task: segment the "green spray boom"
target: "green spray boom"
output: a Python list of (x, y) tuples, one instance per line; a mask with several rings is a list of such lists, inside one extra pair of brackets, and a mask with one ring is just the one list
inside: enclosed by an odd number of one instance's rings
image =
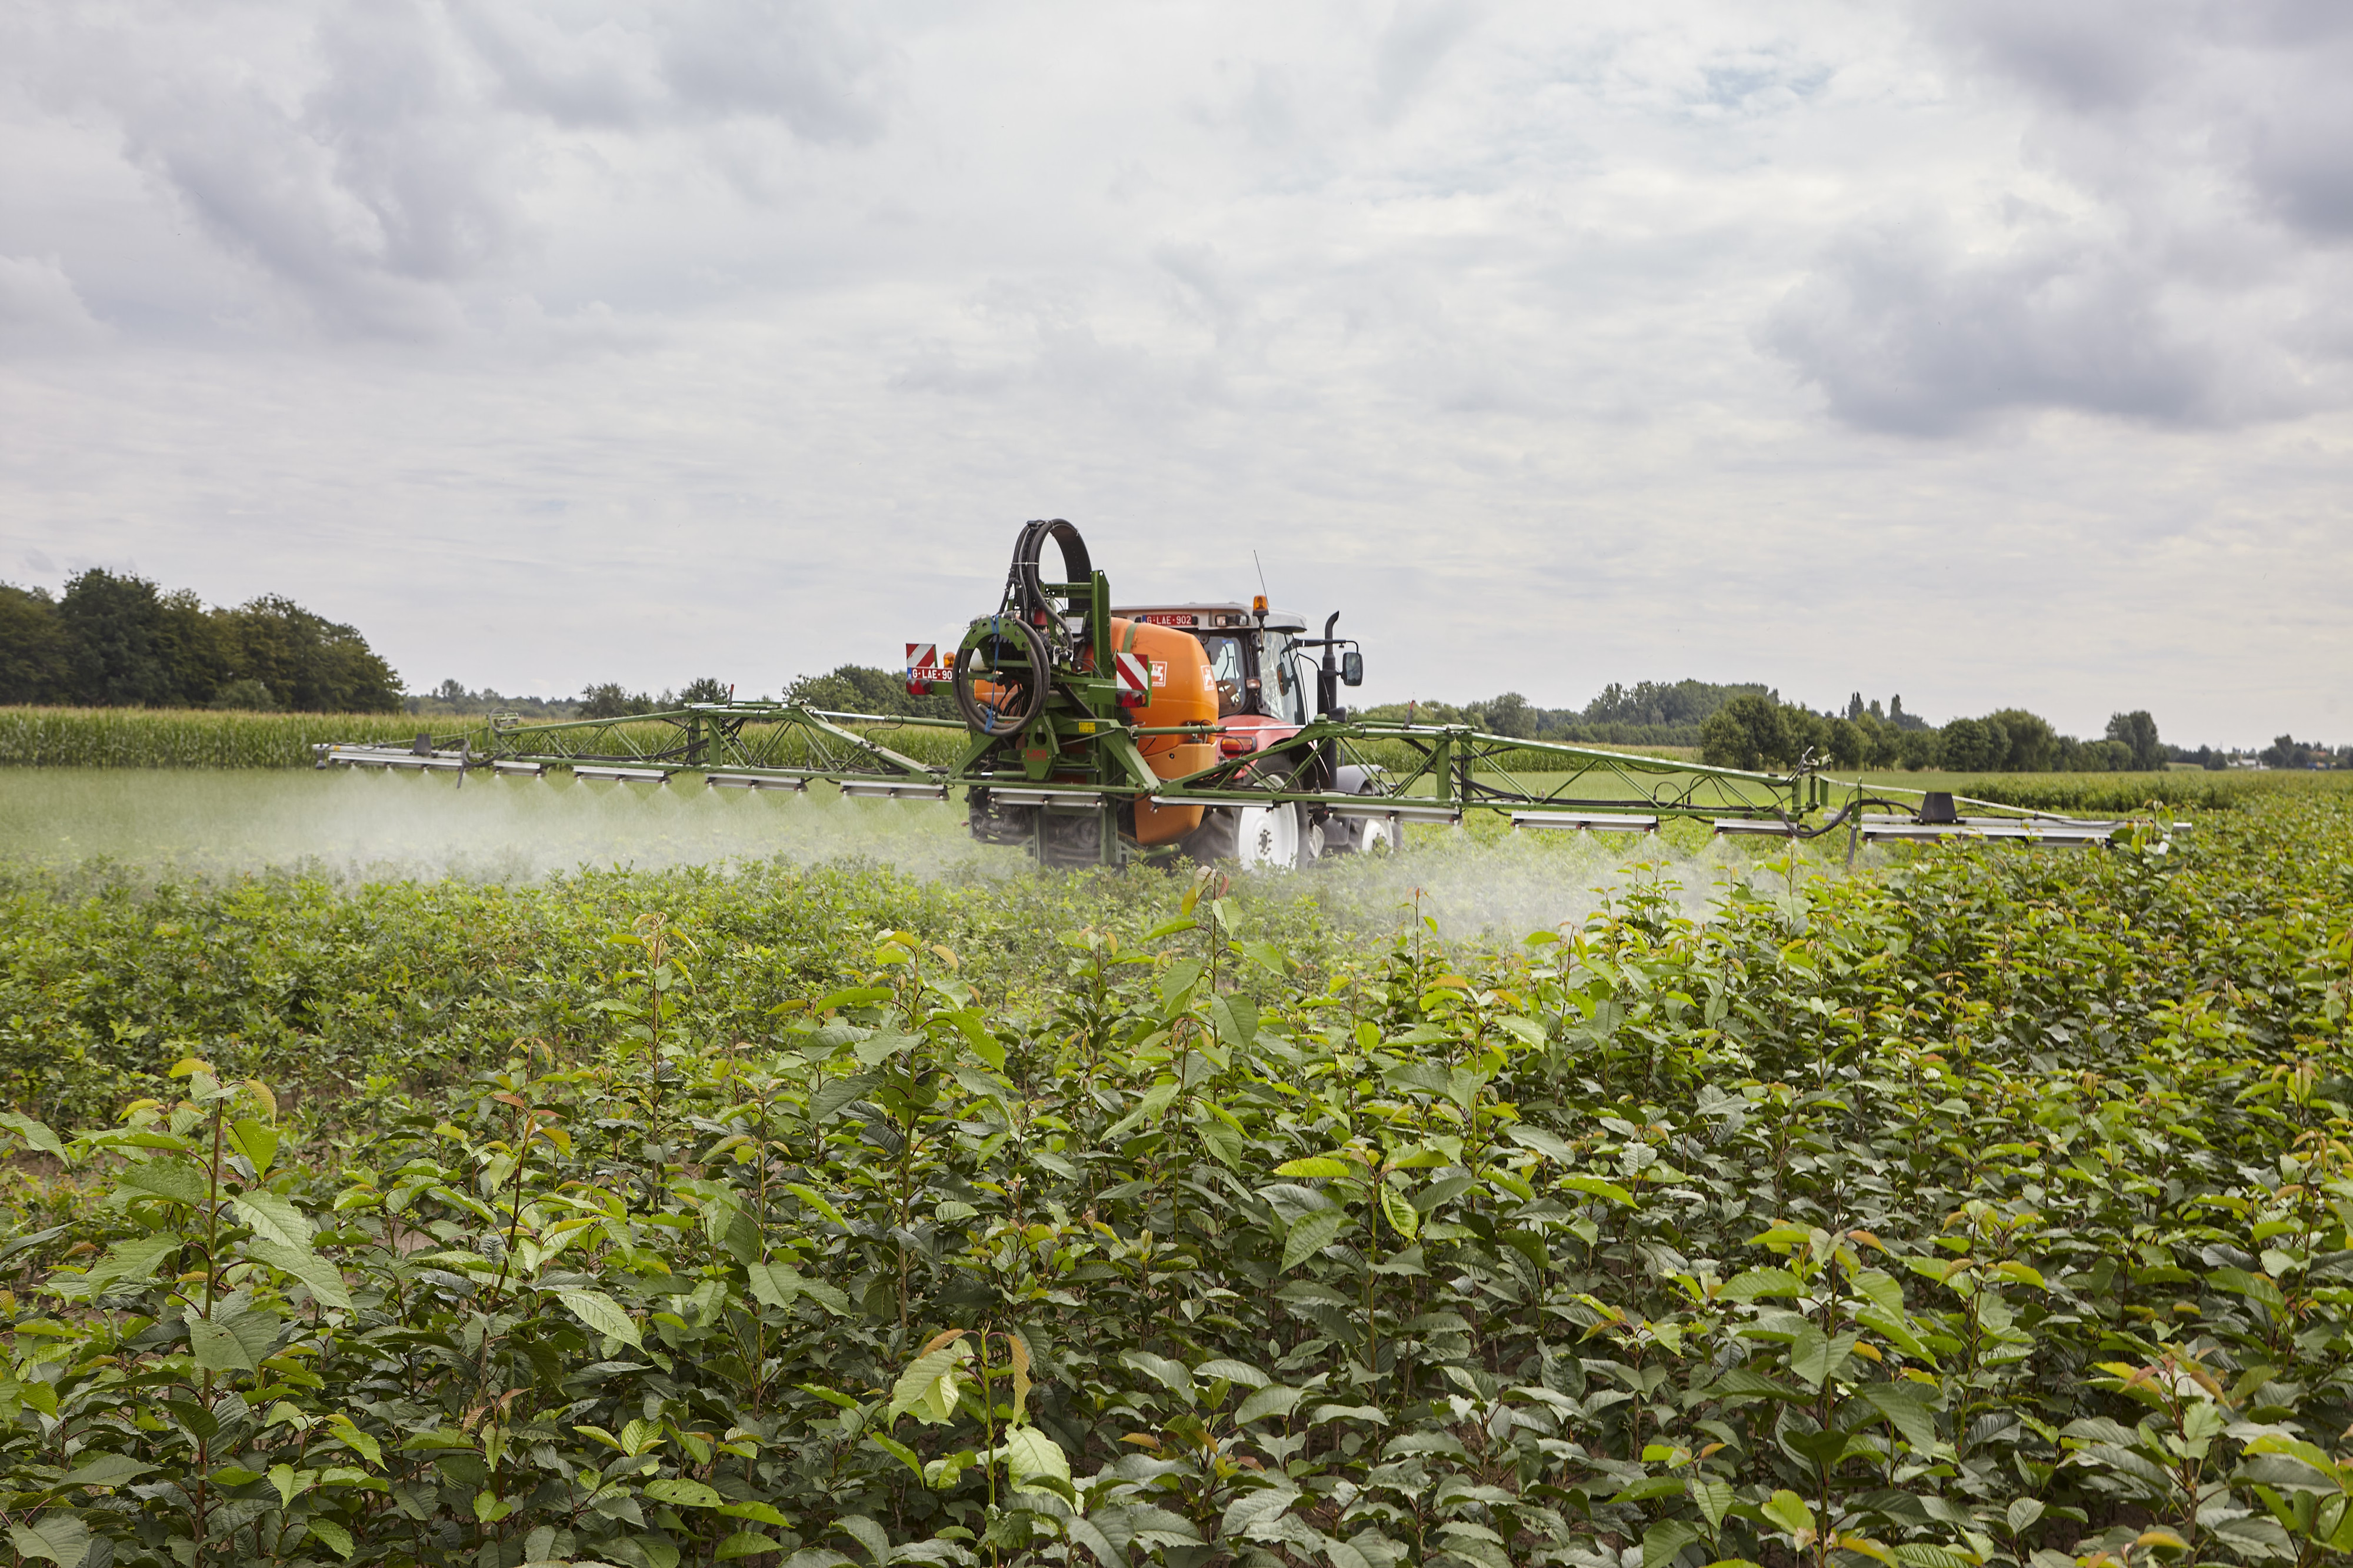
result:
[[(527, 724), (506, 713), (456, 734), (420, 734), (413, 748), (336, 743), (316, 747), (317, 764), (535, 776), (564, 770), (579, 779), (661, 784), (698, 776), (705, 788), (803, 792), (822, 784), (850, 798), (950, 802), (962, 792), (976, 837), (1024, 844), (1041, 863), (1115, 865), (1140, 856), (1202, 852), (1203, 840), (1247, 861), (1300, 862), (1318, 853), (1398, 847), (1407, 824), (1459, 825), (1469, 811), (1508, 813), (1514, 828), (1648, 832), (1672, 819), (1698, 820), (1717, 833), (1810, 837), (1844, 828), (1854, 842), (1965, 839), (2061, 846), (2101, 845), (2127, 826), (1986, 805), (1997, 816), (1960, 816), (1951, 796), (1926, 794), (1915, 808), (1826, 777), (1809, 760), (1787, 773), (1746, 771), (1490, 733), (1475, 728), (1349, 718), (1334, 701), (1340, 673), (1354, 686), (1362, 662), (1333, 635), (1292, 645), (1324, 649), (1316, 712), (1291, 724), (1202, 720), (1171, 726), (1144, 723), (1155, 695), (1149, 662), (1116, 648), (1110, 588), (1072, 524), (1058, 519), (1024, 525), (997, 609), (972, 621), (951, 658), (931, 645), (909, 645), (910, 690), (951, 689), (959, 720), (839, 712), (789, 700), (702, 702), (632, 716)], [(1145, 846), (1136, 834), (1138, 805), (1199, 809), (1206, 827), (1191, 840)], [(1261, 597), (1250, 615), (1195, 615), (1208, 638), (1263, 636), (1268, 613)], [(1215, 756), (1207, 765), (1165, 776), (1145, 752), (1162, 737)], [(1050, 541), (1060, 555), (1061, 577), (1044, 577), (1041, 562)]]

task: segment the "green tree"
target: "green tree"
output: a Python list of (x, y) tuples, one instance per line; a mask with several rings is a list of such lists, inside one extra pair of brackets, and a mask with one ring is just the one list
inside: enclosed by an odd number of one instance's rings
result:
[(681, 704), (702, 703), (723, 703), (731, 700), (732, 687), (715, 678), (706, 677), (691, 681), (679, 694), (677, 700)]
[(944, 692), (917, 698), (907, 694), (903, 674), (873, 668), (845, 664), (824, 675), (797, 677), (786, 689), (786, 698), (828, 710), (886, 715), (955, 718), (954, 699)]
[(2052, 770), (2056, 761), (2058, 736), (2054, 728), (2045, 720), (2024, 710), (2004, 709), (1989, 716), (1988, 723), (2000, 725), (2006, 739), (2005, 754), (1989, 767), (2007, 772), (2043, 772)]
[(1829, 751), (1832, 762), (1841, 768), (1852, 769), (1862, 765), (1869, 751), (1869, 738), (1853, 716), (1834, 720), (1830, 726)]
[(2106, 739), (2125, 743), (2133, 758), (2129, 767), (2137, 771), (2152, 771), (2164, 767), (2165, 754), (2154, 718), (2146, 710), (2112, 715), (2106, 729)]
[(1792, 757), (1792, 737), (1783, 707), (1770, 697), (1746, 691), (1729, 700), (1703, 723), (1701, 732), (1703, 760), (1710, 764), (1752, 770), (1770, 764), (1786, 764)]
[(235, 609), (212, 612), (219, 629), (227, 679), (260, 682), (282, 707), (300, 711), (393, 711), (400, 706), (400, 679), (353, 626), (328, 621), (280, 595), (264, 595)]
[(646, 693), (628, 693), (620, 684), (610, 682), (588, 686), (583, 692), (577, 716), (584, 719), (604, 720), (620, 718), (653, 711), (656, 706), (653, 699)]
[(70, 643), (55, 601), (44, 588), (24, 589), (0, 583), (0, 704), (58, 703), (70, 700), (73, 688)]
[(1516, 692), (1507, 692), (1496, 698), (1468, 705), (1464, 711), (1471, 721), (1492, 733), (1515, 738), (1533, 737), (1536, 732), (1536, 712), (1523, 695)]
[(132, 575), (120, 577), (100, 568), (90, 568), (69, 580), (59, 605), (59, 616), (68, 638), (73, 700), (97, 706), (137, 705), (172, 706), (185, 700), (179, 655), (164, 597), (153, 582)]
[(1965, 717), (1952, 720), (1941, 729), (1941, 742), (1944, 765), (1952, 771), (1970, 773), (1986, 771), (1993, 754), (1994, 743), (1983, 721)]

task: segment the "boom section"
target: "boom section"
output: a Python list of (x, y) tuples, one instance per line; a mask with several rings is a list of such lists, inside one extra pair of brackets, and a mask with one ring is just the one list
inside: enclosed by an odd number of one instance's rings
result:
[[(1823, 805), (1823, 783), (1808, 770), (1783, 776), (1493, 734), (1469, 728), (1355, 720), (1313, 721), (1285, 737), (1184, 776), (1159, 780), (1140, 763), (1134, 742), (1155, 734), (1219, 739), (1217, 727), (1137, 728), (1081, 719), (1056, 724), (1050, 757), (966, 744), (966, 726), (955, 721), (841, 712), (787, 702), (731, 701), (615, 718), (528, 723), (498, 714), (484, 726), (420, 737), (413, 748), (339, 743), (318, 748), (318, 764), (535, 774), (565, 770), (584, 777), (662, 782), (698, 774), (710, 784), (800, 788), (828, 782), (849, 795), (945, 800), (955, 788), (1090, 797), (1107, 806), (1147, 797), (1161, 804), (1261, 806), (1289, 802), (1341, 815), (1454, 820), (1470, 808), (1506, 811), (1516, 816), (1783, 819)], [(1352, 794), (1324, 787), (1336, 760), (1366, 781)], [(928, 762), (900, 747), (954, 755), (954, 762)]]

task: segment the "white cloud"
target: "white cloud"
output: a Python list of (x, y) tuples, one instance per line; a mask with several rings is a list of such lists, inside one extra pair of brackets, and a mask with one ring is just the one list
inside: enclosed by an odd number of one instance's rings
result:
[(311, 8), (30, 0), (0, 15), (0, 554), (124, 561), (225, 601), (280, 589), (368, 629), (417, 681), (671, 684), (708, 669), (763, 690), (980, 607), (1021, 519), (1073, 517), (1122, 590), (1238, 593), (1257, 548), (1278, 591), (1366, 637), (1376, 694), (1465, 697), (1508, 686), (1565, 704), (1615, 679), (1750, 676), (1827, 702), (1861, 685), (1935, 714), (2022, 702), (2078, 731), (2149, 701), (2170, 734), (2249, 740), (2308, 728), (2353, 647), (2299, 609), (2353, 591), (2348, 493), (2345, 28), (2333, 4), (1985, 5), (1891, 12), (1820, 0), (1767, 8), (1693, 0), (1609, 15), (1513, 0), (1119, 8), (737, 0), (343, 0)]

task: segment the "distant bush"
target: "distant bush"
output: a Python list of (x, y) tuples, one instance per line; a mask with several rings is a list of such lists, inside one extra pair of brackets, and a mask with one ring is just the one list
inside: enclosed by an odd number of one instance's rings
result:
[(353, 626), (327, 621), (281, 595), (264, 595), (235, 608), (206, 608), (192, 592), (164, 592), (147, 579), (91, 568), (70, 579), (60, 599), (45, 591), (0, 584), (0, 703), (49, 703), (102, 707), (204, 707), (282, 709), (316, 712), (394, 710), (401, 702), (399, 679)]

